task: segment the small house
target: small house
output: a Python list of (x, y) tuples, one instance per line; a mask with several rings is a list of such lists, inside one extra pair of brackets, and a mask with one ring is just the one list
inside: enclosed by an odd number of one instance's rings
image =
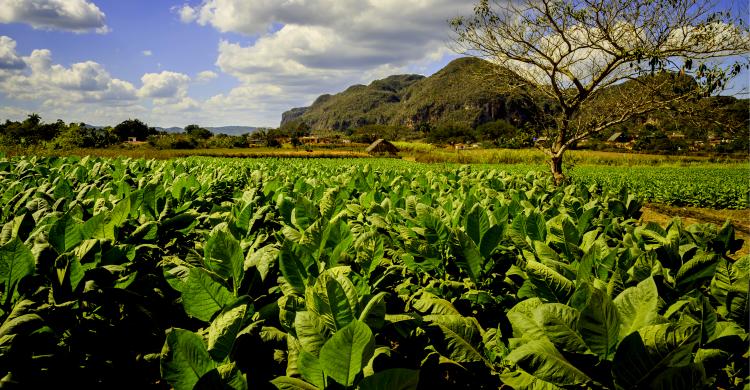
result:
[(128, 141), (126, 142), (132, 143), (136, 143), (138, 142), (137, 137), (128, 137)]
[(378, 139), (369, 146), (365, 151), (371, 154), (376, 154), (380, 155), (387, 154), (394, 156), (399, 152), (398, 148), (390, 142), (383, 139)]

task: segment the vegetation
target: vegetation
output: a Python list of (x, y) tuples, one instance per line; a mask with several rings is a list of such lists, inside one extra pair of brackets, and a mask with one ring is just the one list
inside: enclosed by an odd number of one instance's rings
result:
[(705, 0), (689, 1), (637, 1), (603, 0), (595, 2), (531, 0), (516, 2), (498, 2), (482, 0), (476, 4), (473, 16), (456, 18), (451, 22), (457, 43), (468, 53), (488, 58), (498, 65), (497, 70), (502, 77), (494, 81), (509, 91), (526, 92), (533, 102), (546, 107), (553, 103), (553, 109), (538, 110), (546, 119), (541, 120), (543, 136), (537, 139), (537, 145), (549, 158), (550, 168), (558, 185), (565, 181), (562, 166), (564, 153), (578, 142), (642, 115), (659, 110), (675, 109), (700, 97), (720, 92), (729, 80), (739, 74), (744, 62), (724, 63), (731, 56), (746, 56), (750, 51), (750, 32), (743, 22), (743, 15), (733, 15), (728, 6)]
[(572, 387), (604, 388), (740, 388), (748, 384), (748, 259), (731, 256), (739, 246), (731, 226), (692, 225), (673, 220), (666, 228), (639, 222), (640, 201), (631, 194), (580, 184), (556, 187), (550, 175), (530, 173), (515, 176), (490, 167), (421, 166), (393, 160), (303, 161), (190, 159), (159, 161), (125, 159), (16, 157), (0, 159), (0, 224), (0, 378), (4, 387), (35, 388), (59, 387), (172, 388), (352, 388), (497, 388), (504, 384), (516, 389)]
[(404, 126), (414, 130), (424, 132), (419, 126), (433, 127), (450, 123), (473, 128), (484, 122), (502, 119), (516, 124), (531, 120), (535, 107), (522, 99), (498, 94), (496, 88), (485, 82), (482, 78), (493, 74), (493, 66), (488, 62), (472, 58), (459, 58), (429, 77), (414, 75), (400, 75), (374, 81), (369, 86), (355, 85), (338, 94), (321, 96), (300, 115), (298, 109), (294, 109), (295, 115), (285, 113), (284, 117), (304, 121), (314, 130), (327, 129), (350, 131), (368, 125)]

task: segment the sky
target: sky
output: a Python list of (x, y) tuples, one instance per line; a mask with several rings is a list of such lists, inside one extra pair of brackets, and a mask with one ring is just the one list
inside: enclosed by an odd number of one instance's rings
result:
[(282, 112), (294, 107), (307, 106), (320, 94), (338, 92), (353, 84), (368, 84), (373, 80), (393, 74), (414, 73), (430, 75), (458, 56), (449, 47), (451, 31), (447, 21), (454, 16), (472, 14), (473, 0), (193, 0), (0, 0), (0, 119), (21, 120), (32, 111), (40, 114), (45, 122), (58, 119), (108, 126), (130, 118), (138, 118), (153, 126), (184, 126), (193, 122), (204, 126), (240, 125), (278, 127)]
[[(21, 120), (34, 111), (46, 121), (83, 122), (96, 125), (114, 125), (128, 118), (139, 118), (150, 125), (164, 127), (198, 124), (204, 126), (236, 125), (278, 127), (283, 112), (293, 107), (307, 106), (322, 93), (335, 93), (355, 84), (366, 84), (389, 75), (411, 73), (430, 75), (458, 56), (450, 47), (451, 31), (447, 20), (460, 15), (472, 15), (474, 0), (0, 0), (0, 119)], [(746, 72), (741, 79), (748, 85)], [(732, 0), (719, 0), (721, 6)]]

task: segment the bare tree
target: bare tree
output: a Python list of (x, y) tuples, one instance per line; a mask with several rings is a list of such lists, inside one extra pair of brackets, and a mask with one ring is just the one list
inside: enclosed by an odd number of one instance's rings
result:
[(719, 92), (749, 64), (747, 56), (750, 51), (750, 33), (735, 9), (720, 9), (721, 3), (699, 0), (479, 0), (473, 16), (456, 18), (451, 21), (457, 48), (463, 53), (484, 58), (496, 64), (504, 82), (516, 80), (503, 87), (509, 90), (531, 92), (539, 100), (553, 102), (553, 107), (543, 111), (550, 117), (539, 123), (548, 123), (536, 144), (548, 157), (551, 170), (558, 185), (564, 181), (562, 166), (564, 152), (578, 142), (611, 127), (656, 110), (673, 109), (683, 102)]

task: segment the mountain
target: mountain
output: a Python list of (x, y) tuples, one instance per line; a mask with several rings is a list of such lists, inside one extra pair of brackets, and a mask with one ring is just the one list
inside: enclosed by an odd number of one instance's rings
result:
[(237, 135), (241, 135), (255, 132), (259, 127), (241, 126), (223, 126), (221, 127), (205, 127), (210, 131), (215, 134)]
[(433, 125), (449, 122), (458, 122), (472, 126), (499, 119), (505, 119), (517, 124), (525, 121), (533, 114), (531, 110), (532, 104), (519, 97), (502, 95), (487, 82), (487, 78), (498, 77), (494, 65), (481, 59), (467, 57), (454, 60), (441, 70), (429, 77), (418, 75), (397, 75), (374, 81), (368, 85), (355, 85), (337, 94), (319, 96), (310, 107), (296, 108), (282, 114), (282, 125), (294, 120), (300, 120), (306, 123), (314, 130), (328, 129), (345, 130), (371, 124), (403, 125), (413, 127), (425, 123)]
[[(241, 135), (255, 132), (259, 127), (241, 126), (223, 126), (221, 127), (204, 127), (214, 134)], [(181, 127), (171, 127), (167, 128), (157, 127), (155, 129), (158, 131), (163, 131), (171, 133), (180, 133), (185, 130)]]

